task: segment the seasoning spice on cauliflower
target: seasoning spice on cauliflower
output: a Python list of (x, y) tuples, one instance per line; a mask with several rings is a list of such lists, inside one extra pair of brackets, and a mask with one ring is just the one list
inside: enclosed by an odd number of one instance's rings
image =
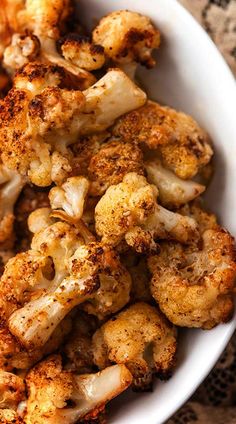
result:
[(191, 180), (184, 180), (180, 178), (176, 175), (170, 170), (164, 167), (159, 159), (154, 160), (150, 160), (145, 162), (145, 167), (147, 174), (147, 178), (150, 183), (156, 185), (157, 189), (158, 187), (160, 201), (164, 206), (172, 208), (176, 208), (181, 206), (191, 201), (197, 197), (205, 191), (205, 186)]
[[(67, 147), (78, 140), (79, 135), (84, 135), (96, 132), (102, 132), (108, 127), (112, 125), (115, 119), (124, 113), (145, 103), (146, 95), (119, 69), (111, 70), (92, 87), (83, 92), (58, 87), (65, 79), (65, 74), (62, 68), (47, 65), (31, 64), (23, 68), (16, 76), (14, 80), (14, 87), (2, 102), (0, 109), (0, 127), (1, 153), (3, 162), (11, 168), (17, 170), (23, 175), (27, 175), (34, 184), (41, 186), (51, 185), (52, 179), (52, 153), (58, 152), (67, 158), (68, 152)], [(17, 132), (14, 131), (17, 125)]]
[(129, 245), (134, 247), (137, 252), (141, 252), (156, 249), (155, 239), (161, 238), (174, 239), (184, 243), (190, 241), (197, 236), (197, 224), (193, 219), (167, 210), (157, 204), (156, 200), (157, 194), (157, 188), (147, 183), (146, 179), (136, 173), (129, 173), (124, 177), (123, 182), (116, 185), (110, 186), (95, 208), (96, 233), (102, 237), (103, 242), (116, 245), (124, 238)]
[(102, 196), (109, 186), (120, 183), (125, 175), (130, 172), (136, 172), (142, 176), (144, 172), (143, 159), (142, 151), (136, 144), (127, 142), (128, 143), (123, 143), (118, 140), (112, 139), (107, 142), (103, 143), (97, 153), (93, 155), (90, 161), (88, 169), (88, 176), (91, 182), (90, 193), (95, 196)]
[(0, 334), (0, 368), (6, 371), (26, 370), (32, 367), (33, 365), (46, 356), (55, 352), (65, 341), (72, 328), (71, 321), (70, 317), (66, 317), (57, 327), (48, 340), (45, 345), (40, 348), (35, 349), (31, 350), (26, 350), (14, 336), (10, 332), (7, 326), (1, 323)]
[(105, 58), (104, 49), (101, 45), (92, 43), (88, 37), (77, 34), (68, 34), (58, 41), (59, 43), (63, 57), (68, 61), (81, 68), (90, 71), (96, 70), (102, 68), (105, 62)]
[(63, 423), (72, 424), (79, 421), (84, 422), (89, 418), (94, 419), (98, 416), (100, 411), (104, 410), (106, 403), (129, 387), (132, 381), (132, 377), (127, 368), (123, 365), (115, 365), (107, 368), (102, 371), (95, 374), (91, 374), (79, 375), (63, 370), (61, 356), (55, 355), (40, 363), (31, 370), (26, 378), (26, 382), (29, 394), (25, 419), (25, 424), (65, 424)]
[(219, 226), (215, 225), (211, 228), (212, 222), (212, 218), (206, 219), (206, 213), (204, 221), (209, 224), (209, 228), (200, 227), (202, 230), (202, 239), (200, 245), (196, 243), (187, 247), (176, 243), (163, 242), (160, 246), (160, 252), (158, 256), (151, 256), (148, 262), (150, 270), (153, 276), (151, 283), (151, 291), (160, 308), (170, 321), (179, 326), (190, 327), (198, 327), (209, 329), (222, 322), (226, 322), (231, 318), (233, 311), (233, 302), (234, 282), (236, 274), (236, 265), (234, 247), (234, 239), (230, 234)]
[(120, 118), (115, 125), (113, 132), (114, 136), (120, 136), (124, 140), (133, 141), (146, 144), (151, 149), (157, 150), (161, 155), (164, 165), (175, 173), (180, 178), (185, 179), (189, 179), (196, 175), (202, 167), (208, 164), (213, 154), (213, 150), (208, 137), (204, 130), (200, 128), (196, 121), (190, 116), (154, 102), (148, 101), (146, 105)]
[(134, 76), (137, 64), (140, 63), (148, 68), (151, 68), (155, 66), (155, 61), (152, 55), (152, 50), (158, 48), (160, 44), (160, 33), (154, 26), (149, 18), (138, 13), (126, 10), (119, 10), (111, 13), (101, 19), (101, 20), (93, 32), (93, 40), (94, 42), (103, 46), (106, 56), (119, 66), (120, 66), (129, 74)]
[(163, 315), (155, 308), (145, 303), (141, 302), (131, 306), (106, 322), (93, 336), (94, 356), (95, 363), (102, 369), (113, 363), (125, 364), (132, 374), (134, 378), (133, 384), (135, 389), (145, 390), (152, 384), (153, 374), (156, 373), (163, 377), (168, 376), (175, 363), (176, 345), (176, 332), (173, 326), (169, 325)]
[(70, 146), (70, 149), (72, 153), (71, 161), (72, 171), (72, 175), (75, 176), (82, 175), (88, 177), (88, 170), (90, 162), (92, 158), (99, 150), (102, 144), (109, 136), (109, 132), (103, 131), (105, 132), (97, 133), (85, 136), (81, 136), (77, 142)]

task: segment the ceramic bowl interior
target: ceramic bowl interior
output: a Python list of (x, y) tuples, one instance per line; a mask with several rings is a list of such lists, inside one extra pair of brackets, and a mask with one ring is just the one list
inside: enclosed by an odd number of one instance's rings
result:
[[(139, 69), (139, 78), (151, 99), (160, 101), (190, 114), (208, 131), (214, 143), (216, 152), (215, 165), (215, 176), (206, 196), (207, 201), (210, 207), (219, 217), (223, 225), (236, 235), (236, 221), (235, 217), (236, 205), (235, 189), (236, 185), (236, 127), (235, 122), (236, 100), (236, 88), (234, 79), (227, 66), (216, 48), (206, 34), (188, 12), (174, 0), (79, 0), (79, 12), (81, 21), (90, 27), (103, 15), (114, 10), (127, 9), (140, 12), (149, 16), (161, 30), (162, 36), (162, 45), (156, 56), (157, 62), (156, 68), (150, 71)], [(112, 402), (109, 422), (113, 424), (159, 424), (165, 422), (191, 395), (213, 366), (226, 345), (235, 328), (235, 319), (228, 324), (219, 326), (211, 331), (191, 330), (184, 330), (180, 332), (178, 366), (172, 378), (166, 383), (156, 382), (152, 393), (140, 394), (129, 392)]]

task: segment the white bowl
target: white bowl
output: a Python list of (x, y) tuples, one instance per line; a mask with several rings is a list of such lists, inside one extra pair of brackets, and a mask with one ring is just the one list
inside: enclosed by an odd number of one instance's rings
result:
[[(187, 11), (174, 0), (79, 0), (81, 20), (90, 25), (98, 18), (111, 11), (121, 9), (128, 9), (148, 15), (160, 29), (163, 37), (162, 49), (157, 53), (157, 66), (153, 71), (140, 70), (140, 78), (150, 97), (193, 115), (212, 137), (216, 150), (216, 172), (214, 180), (209, 189), (207, 195), (208, 202), (212, 210), (216, 212), (220, 218), (223, 225), (236, 235), (236, 197), (235, 193), (236, 179), (236, 126), (235, 122), (236, 104), (236, 88), (234, 79), (223, 59), (216, 48), (207, 35)], [(230, 338), (236, 326), (235, 319), (228, 324), (219, 326), (211, 331), (193, 330), (184, 330), (181, 335), (179, 343), (179, 357), (178, 366), (172, 378), (166, 383), (156, 382), (153, 392), (144, 394), (125, 393), (111, 404), (110, 423), (115, 424), (160, 424), (169, 418), (191, 395), (211, 370)]]

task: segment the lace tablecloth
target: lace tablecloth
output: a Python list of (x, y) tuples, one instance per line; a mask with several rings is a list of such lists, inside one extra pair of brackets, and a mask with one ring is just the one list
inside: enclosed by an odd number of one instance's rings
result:
[[(236, 424), (236, 332), (230, 343), (214, 369), (189, 402), (184, 405), (166, 424)], [(192, 13), (208, 32), (226, 59), (236, 77), (236, 0), (178, 0)]]

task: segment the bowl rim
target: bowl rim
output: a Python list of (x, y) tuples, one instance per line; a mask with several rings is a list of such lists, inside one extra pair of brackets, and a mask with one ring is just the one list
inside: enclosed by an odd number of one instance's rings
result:
[[(208, 361), (208, 365), (205, 369), (203, 373), (200, 373), (199, 378), (194, 380), (187, 394), (187, 391), (184, 396), (180, 397), (178, 401), (170, 407), (162, 421), (153, 420), (148, 422), (151, 424), (161, 424), (165, 422), (175, 414), (191, 397), (197, 389), (206, 378), (212, 370), (217, 362), (221, 355), (224, 351), (234, 332), (236, 328), (236, 310), (228, 327), (226, 327), (224, 337), (222, 336), (218, 347), (211, 356), (211, 360)], [(181, 14), (181, 18), (184, 20), (188, 20), (192, 26), (194, 26), (197, 31), (199, 36), (203, 39), (206, 44), (206, 50), (210, 49), (220, 63), (224, 73), (224, 80), (228, 79), (228, 84), (232, 83), (232, 91), (235, 91), (236, 96), (236, 82), (233, 74), (229, 66), (225, 60), (223, 56), (215, 44), (206, 31), (200, 24), (197, 20), (178, 0), (166, 0), (166, 4), (175, 4), (176, 11)]]

